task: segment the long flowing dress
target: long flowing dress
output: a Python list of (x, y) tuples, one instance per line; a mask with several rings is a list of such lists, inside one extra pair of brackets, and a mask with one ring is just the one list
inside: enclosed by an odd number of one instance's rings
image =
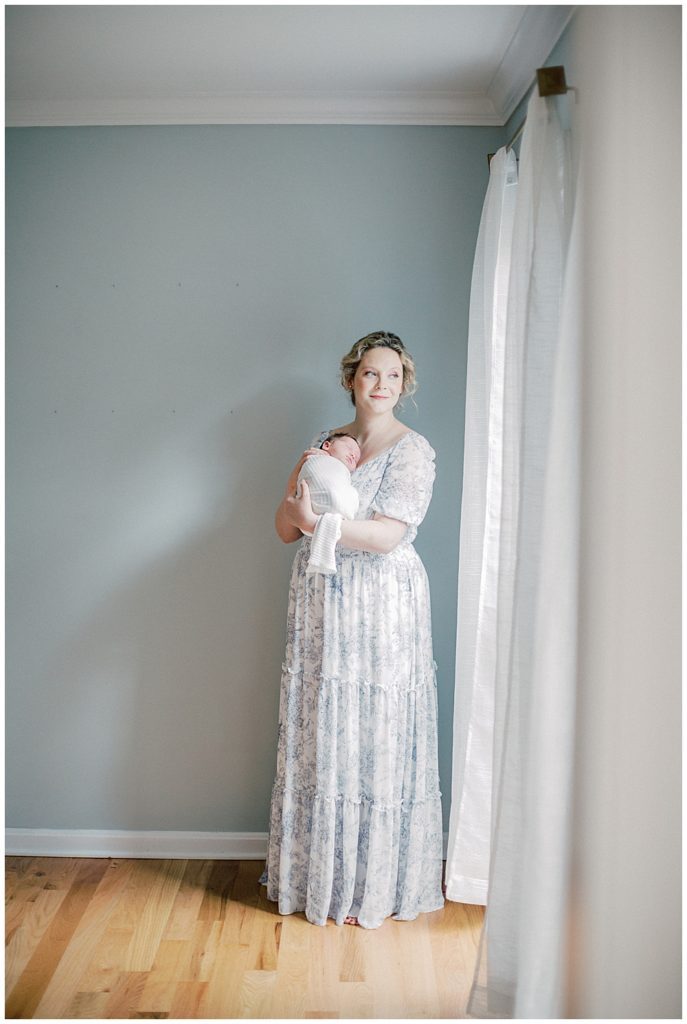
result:
[(357, 519), (370, 518), (375, 512), (409, 524), (402, 542), (387, 555), (336, 547), (336, 574), (306, 574), (311, 540), (304, 538), (295, 557), (289, 587), (286, 654), (282, 672), (276, 776), (272, 792), (267, 863), (261, 880), (282, 915), (303, 911), (310, 922), (323, 926), (329, 916), (341, 925), (347, 915), (356, 916), (363, 927), (376, 928), (390, 915), (403, 921), (442, 907), (442, 821), (438, 772), (436, 678), (432, 649), (429, 587), (425, 569), (412, 543), (429, 504), (435, 474), (433, 449), (422, 435), (410, 430), (390, 448), (354, 471), (352, 481), (361, 496)]

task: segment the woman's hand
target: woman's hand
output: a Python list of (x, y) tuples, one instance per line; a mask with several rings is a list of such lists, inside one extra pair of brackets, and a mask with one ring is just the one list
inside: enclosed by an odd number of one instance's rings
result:
[(316, 526), (318, 517), (313, 512), (308, 483), (303, 479), (297, 494), (285, 497), (283, 504), (285, 517), (290, 524), (302, 533), (312, 534)]

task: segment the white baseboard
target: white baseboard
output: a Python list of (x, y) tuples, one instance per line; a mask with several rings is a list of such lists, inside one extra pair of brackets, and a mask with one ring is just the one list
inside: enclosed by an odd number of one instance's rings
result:
[(7, 828), (5, 842), (7, 855), (71, 857), (104, 857), (160, 859), (260, 860), (266, 858), (268, 833), (163, 831), (95, 830), (87, 829), (45, 829)]
[[(12, 856), (103, 857), (158, 859), (261, 860), (266, 858), (268, 834), (261, 832), (130, 831), (126, 830), (50, 829), (7, 828), (5, 834), (5, 853)], [(448, 837), (445, 832), (443, 845), (445, 858)]]

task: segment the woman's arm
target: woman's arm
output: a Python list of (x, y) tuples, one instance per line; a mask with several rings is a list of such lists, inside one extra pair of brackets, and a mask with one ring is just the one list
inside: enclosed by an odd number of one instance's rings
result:
[(277, 534), (284, 543), (292, 543), (300, 539), (303, 531), (294, 524), (289, 514), (288, 500), (294, 497), (296, 491), (299, 473), (306, 460), (314, 455), (326, 455), (321, 449), (308, 449), (303, 454), (291, 473), (286, 486), (284, 496), (276, 511), (275, 518), (275, 526)]
[(392, 551), (402, 540), (407, 530), (407, 524), (395, 519), (376, 514), (372, 519), (364, 520), (343, 520), (341, 524), (341, 536), (338, 544), (344, 547), (376, 553), (386, 554)]
[[(348, 548), (384, 554), (391, 552), (401, 541), (407, 530), (407, 524), (394, 519), (376, 514), (373, 519), (363, 520), (342, 520), (339, 544)], [(301, 492), (297, 497), (286, 495), (280, 507), (284, 522), (297, 531), (298, 536), (305, 532), (313, 533), (318, 519), (312, 509), (308, 485), (304, 480), (301, 484)]]
[(285, 505), (286, 497), (278, 507), (275, 516), (275, 525), (276, 531), (280, 539), (285, 543), (291, 543), (300, 539), (302, 535), (301, 530), (291, 524), (287, 517)]

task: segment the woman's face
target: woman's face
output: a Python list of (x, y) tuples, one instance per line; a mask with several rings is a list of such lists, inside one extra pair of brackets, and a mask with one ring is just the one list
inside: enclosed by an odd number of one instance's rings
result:
[(394, 408), (400, 398), (403, 388), (403, 367), (400, 357), (393, 349), (381, 347), (372, 349), (365, 353), (356, 370), (353, 380), (353, 388), (356, 410), (374, 411), (375, 413), (386, 412)]

